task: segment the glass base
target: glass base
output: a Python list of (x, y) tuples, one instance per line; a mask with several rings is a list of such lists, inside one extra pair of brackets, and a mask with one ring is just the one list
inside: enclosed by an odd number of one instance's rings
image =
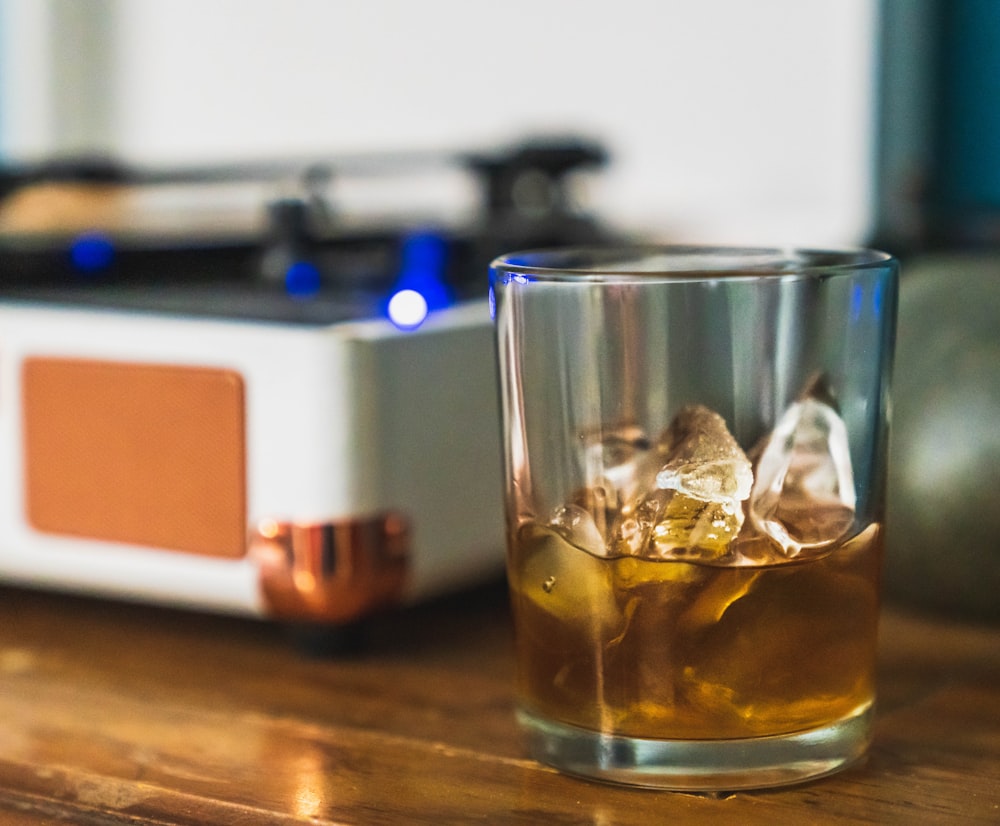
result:
[(569, 774), (613, 783), (681, 791), (726, 791), (763, 788), (791, 784), (837, 772), (863, 757), (870, 743), (873, 711), (870, 705), (826, 727), (786, 735), (732, 740), (668, 740), (644, 739), (601, 733), (542, 718), (524, 709), (518, 710), (518, 721), (527, 735), (529, 748), (535, 759)]

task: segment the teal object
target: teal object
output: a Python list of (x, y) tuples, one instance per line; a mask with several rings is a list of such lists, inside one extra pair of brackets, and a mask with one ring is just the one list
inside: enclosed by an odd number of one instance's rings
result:
[(941, 38), (939, 110), (936, 124), (939, 165), (936, 171), (934, 185), (937, 197), (943, 205), (963, 210), (978, 208), (1000, 208), (1000, 3), (995, 0), (950, 0), (941, 6)]

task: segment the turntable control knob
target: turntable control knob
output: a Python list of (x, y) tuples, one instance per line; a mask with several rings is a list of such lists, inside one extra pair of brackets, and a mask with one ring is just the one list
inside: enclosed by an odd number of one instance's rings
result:
[[(318, 289), (319, 273), (310, 261), (316, 240), (312, 225), (310, 205), (302, 198), (280, 198), (268, 205), (268, 229), (264, 253), (261, 261), (260, 276), (264, 282), (294, 288), (294, 292), (301, 293), (300, 276), (306, 267), (316, 276), (310, 279), (310, 285)], [(290, 274), (295, 276), (296, 285), (288, 284)]]

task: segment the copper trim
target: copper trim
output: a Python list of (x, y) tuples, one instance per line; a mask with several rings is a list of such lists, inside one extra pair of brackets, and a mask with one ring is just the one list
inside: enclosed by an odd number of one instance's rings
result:
[(277, 619), (346, 623), (400, 602), (408, 573), (410, 528), (406, 519), (395, 513), (386, 513), (367, 518), (356, 518), (319, 523), (304, 523), (263, 520), (252, 530), (249, 543), (250, 554), (259, 566), (261, 587), (267, 614)]

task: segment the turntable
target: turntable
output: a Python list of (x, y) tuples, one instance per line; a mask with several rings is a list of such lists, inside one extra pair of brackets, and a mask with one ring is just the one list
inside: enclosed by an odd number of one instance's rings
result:
[[(504, 546), (493, 345), (486, 295), (487, 263), (507, 249), (605, 241), (610, 233), (571, 202), (575, 179), (605, 163), (601, 147), (573, 140), (531, 141), (487, 153), (340, 158), (332, 161), (153, 170), (91, 160), (7, 169), (0, 182), (0, 581), (301, 623), (340, 624), (493, 577), (502, 570)], [(468, 180), (475, 203), (451, 217), (351, 213), (336, 193), (392, 188), (407, 178), (457, 174)]]

